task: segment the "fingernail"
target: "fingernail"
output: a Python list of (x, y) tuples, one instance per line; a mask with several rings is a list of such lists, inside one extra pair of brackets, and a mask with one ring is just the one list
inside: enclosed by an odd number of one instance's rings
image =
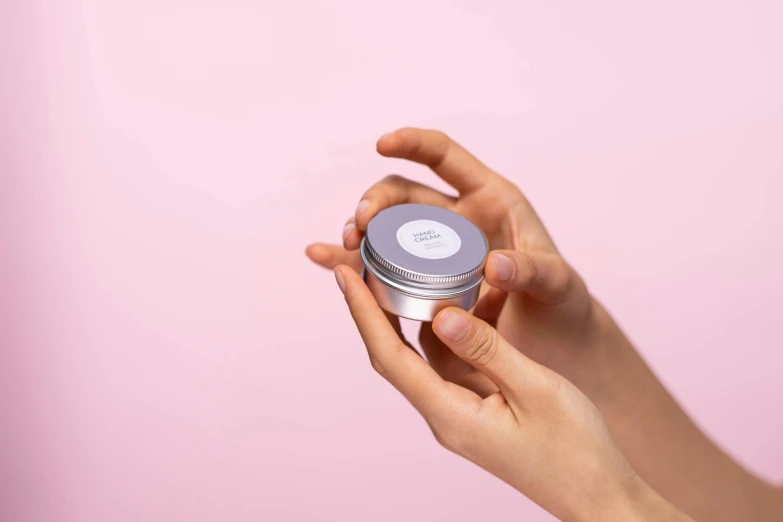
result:
[(379, 141), (382, 140), (386, 139), (390, 137), (395, 133), (393, 132), (389, 132), (384, 134), (379, 138)]
[(350, 232), (357, 227), (354, 223), (349, 223), (344, 226), (343, 231), (343, 239), (345, 240)]
[(356, 216), (357, 216), (362, 212), (370, 205), (370, 201), (366, 199), (362, 199), (358, 204), (356, 208), (355, 215)]
[(342, 293), (345, 294), (346, 288), (344, 279), (342, 274), (339, 270), (335, 270), (334, 272), (336, 281)]
[(444, 312), (445, 317), (442, 317), (438, 323), (438, 330), (443, 336), (452, 341), (456, 342), (460, 341), (466, 337), (470, 327), (468, 321), (460, 314), (453, 312)]
[(514, 271), (514, 266), (511, 259), (503, 254), (496, 253), (492, 255), (492, 261), (497, 277), (500, 281), (507, 281), (512, 278)]

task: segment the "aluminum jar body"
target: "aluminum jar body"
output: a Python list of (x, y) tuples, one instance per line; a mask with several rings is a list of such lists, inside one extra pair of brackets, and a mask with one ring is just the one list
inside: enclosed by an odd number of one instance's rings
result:
[(483, 277), (483, 269), (488, 251), (487, 241), (480, 229), (464, 217), (452, 211), (428, 205), (408, 204), (387, 208), (371, 219), (359, 250), (365, 266), (363, 277), (382, 309), (398, 316), (421, 321), (431, 321), (442, 308), (454, 306), (467, 310), (474, 306), (478, 298)]

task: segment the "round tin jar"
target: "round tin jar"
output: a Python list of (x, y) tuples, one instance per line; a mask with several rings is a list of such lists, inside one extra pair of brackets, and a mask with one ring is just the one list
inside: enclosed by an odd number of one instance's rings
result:
[(460, 214), (438, 207), (420, 204), (404, 204), (388, 208), (378, 213), (370, 222), (360, 248), (360, 252), (365, 268), (362, 276), (382, 309), (398, 316), (421, 321), (432, 321), (436, 314), (445, 307), (454, 306), (467, 310), (473, 307), (478, 299), (488, 247), (487, 239), (479, 228)]

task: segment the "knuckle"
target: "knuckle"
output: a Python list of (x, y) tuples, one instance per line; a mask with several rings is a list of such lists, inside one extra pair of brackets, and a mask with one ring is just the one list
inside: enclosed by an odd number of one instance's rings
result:
[(475, 450), (474, 438), (469, 430), (464, 427), (434, 425), (431, 428), (434, 436), (439, 445), (456, 454), (464, 456), (471, 455)]
[(514, 219), (518, 218), (517, 213), (522, 213), (529, 204), (526, 199), (523, 192), (513, 183), (507, 179), (499, 175), (490, 181), (489, 187), (496, 201), (500, 203), (497, 207), (498, 212)]
[(388, 189), (390, 185), (397, 185), (403, 177), (396, 174), (390, 174), (385, 176), (375, 183), (364, 193), (364, 197), (369, 198), (375, 197), (384, 194)]
[(389, 174), (383, 178), (379, 184), (390, 184), (394, 185), (405, 184), (409, 181), (402, 176), (398, 174)]
[(563, 399), (564, 389), (562, 380), (546, 371), (534, 372), (529, 386), (530, 390), (549, 408), (554, 408)]
[(408, 346), (401, 342), (389, 348), (383, 350), (383, 355), (378, 354), (373, 350), (368, 350), (369, 359), (372, 367), (378, 374), (388, 380), (389, 374), (389, 368), (393, 366), (395, 362), (394, 357), (398, 357), (401, 351), (409, 350)]
[(447, 145), (452, 140), (446, 133), (440, 130), (433, 130), (431, 135), (434, 141), (440, 145)]
[(371, 353), (369, 356), (370, 363), (373, 369), (382, 377), (386, 378), (388, 372), (386, 367), (380, 359), (380, 358), (375, 355)]
[(397, 174), (391, 174), (386, 176), (372, 188), (369, 192), (380, 204), (384, 208), (403, 202), (407, 197), (410, 184), (409, 180)]
[(450, 136), (440, 130), (436, 130), (434, 135), (435, 141), (436, 146), (440, 157), (445, 158), (448, 154), (453, 144), (453, 141)]
[(433, 429), (433, 433), (436, 440), (440, 445), (446, 449), (460, 455), (465, 445), (463, 437), (458, 433)]
[(484, 366), (490, 364), (497, 354), (497, 333), (493, 328), (487, 327), (475, 329), (473, 334), (469, 339), (465, 351), (465, 355), (466, 359), (477, 365)]
[(426, 135), (426, 142), (425, 146), (419, 141), (414, 147), (416, 154), (422, 153), (422, 160), (429, 167), (434, 169), (438, 168), (447, 157), (449, 153), (453, 143), (452, 139), (445, 133), (439, 130), (430, 130)]

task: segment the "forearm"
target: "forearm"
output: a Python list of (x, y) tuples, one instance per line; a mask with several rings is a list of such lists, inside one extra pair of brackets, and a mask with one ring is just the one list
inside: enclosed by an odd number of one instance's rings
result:
[(682, 511), (678, 509), (650, 487), (646, 485), (644, 489), (640, 494), (634, 506), (629, 510), (629, 516), (623, 520), (633, 522), (656, 522), (660, 521), (675, 522), (694, 522), (694, 520)]
[(621, 485), (616, 485), (609, 501), (605, 497), (601, 503), (599, 496), (583, 500), (582, 507), (571, 516), (562, 520), (566, 521), (585, 522), (695, 522), (690, 517), (669, 502), (636, 475)]
[(674, 506), (640, 479), (639, 478), (637, 490), (625, 503), (619, 505), (616, 511), (596, 519), (601, 521), (634, 522), (657, 522), (661, 521), (672, 522), (695, 522), (692, 518)]
[(615, 439), (635, 470), (649, 485), (674, 504), (698, 520), (708, 520), (712, 522), (744, 520), (780, 520), (783, 515), (783, 495), (773, 487), (750, 473), (733, 460), (701, 432), (663, 386), (613, 321), (608, 321), (609, 328), (602, 335), (607, 347), (603, 354), (602, 365), (610, 370), (606, 374), (606, 386), (599, 388), (593, 399), (606, 420)]

